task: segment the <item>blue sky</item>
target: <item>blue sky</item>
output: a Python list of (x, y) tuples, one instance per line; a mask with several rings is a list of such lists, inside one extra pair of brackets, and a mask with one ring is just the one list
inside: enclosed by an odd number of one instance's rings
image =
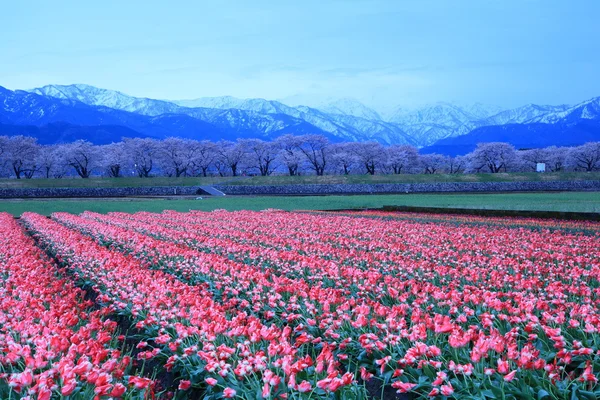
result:
[(0, 13), (0, 85), (13, 89), (25, 89), (50, 84), (84, 83), (151, 98), (180, 99), (225, 95), (274, 99), (293, 98), (301, 102), (314, 103), (326, 98), (352, 97), (379, 108), (416, 105), (438, 101), (481, 102), (506, 106), (518, 106), (529, 102), (555, 104), (576, 102), (600, 95), (600, 23), (600, 0), (338, 0), (314, 0), (116, 1), (3, 1)]

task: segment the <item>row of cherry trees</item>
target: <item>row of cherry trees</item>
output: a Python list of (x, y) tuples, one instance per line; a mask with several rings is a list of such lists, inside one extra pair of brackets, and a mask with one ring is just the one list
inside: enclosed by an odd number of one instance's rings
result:
[(552, 147), (519, 151), (508, 143), (481, 143), (470, 155), (451, 157), (438, 154), (419, 154), (418, 149), (408, 145), (384, 146), (375, 142), (362, 142), (332, 143), (322, 135), (307, 135), (299, 136), (285, 135), (271, 142), (255, 139), (241, 139), (234, 142), (226, 141), (216, 142), (171, 138), (160, 140), (141, 138), (125, 138), (121, 142), (105, 145), (94, 145), (86, 141), (46, 146), (39, 145), (35, 138), (23, 136), (0, 137), (0, 165), (3, 176), (11, 176), (18, 179), (35, 177), (56, 178), (72, 175), (88, 178), (93, 175), (114, 177), (129, 176), (149, 177), (154, 175), (175, 176), (223, 176), (287, 174), (291, 175), (310, 174), (341, 174), (462, 173), (535, 171), (537, 163), (545, 163), (548, 171), (587, 171), (600, 170), (600, 141), (570, 148)]

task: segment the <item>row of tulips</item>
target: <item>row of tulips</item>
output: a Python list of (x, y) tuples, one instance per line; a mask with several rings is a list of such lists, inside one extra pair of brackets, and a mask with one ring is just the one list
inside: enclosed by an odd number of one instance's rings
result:
[[(220, 255), (199, 253), (148, 237), (138, 233), (90, 219), (94, 214), (86, 213), (87, 219), (64, 213), (57, 213), (52, 217), (67, 226), (85, 233), (113, 249), (119, 249), (147, 263), (150, 267), (170, 272), (188, 284), (208, 283), (223, 305), (230, 308), (241, 309), (266, 320), (284, 330), (293, 328), (295, 338), (291, 341), (301, 352), (314, 346), (322, 352), (334, 349), (342, 342), (342, 350), (352, 341), (357, 344), (367, 330), (381, 331), (379, 326), (366, 327), (362, 330), (343, 330), (336, 332), (345, 320), (352, 321), (355, 317), (356, 300), (347, 297), (344, 291), (310, 285), (299, 279), (285, 277), (285, 269), (275, 268), (260, 269), (240, 263), (236, 263)], [(349, 375), (335, 379), (335, 362), (329, 362), (325, 379), (317, 379), (324, 367), (316, 368), (317, 376), (304, 381), (304, 387), (324, 387), (331, 391), (336, 391), (342, 383), (346, 384), (354, 382)], [(342, 352), (338, 361), (344, 366), (343, 370), (364, 370), (363, 376), (370, 377), (367, 367), (376, 372), (382, 368), (374, 362), (359, 366), (357, 361), (349, 359), (347, 354)], [(382, 315), (391, 310), (383, 310), (381, 304), (370, 302), (381, 309)], [(310, 360), (310, 356), (319, 356), (312, 351), (304, 360)], [(333, 307), (337, 308), (337, 316), (329, 311)], [(282, 378), (290, 379), (287, 372)], [(292, 387), (296, 376), (292, 374)], [(323, 307), (324, 298), (328, 306)], [(363, 303), (364, 308), (371, 307)]]
[[(270, 271), (268, 276), (282, 276), (297, 280), (293, 284), (298, 284), (297, 279), (302, 278), (301, 284), (306, 281), (312, 287), (323, 287), (334, 288), (343, 296), (351, 295), (351, 291), (344, 282), (355, 280), (363, 292), (378, 288), (372, 285), (374, 260), (370, 254), (367, 259), (362, 252), (350, 254), (342, 254), (332, 244), (320, 243), (315, 253), (311, 250), (312, 243), (299, 243), (289, 239), (286, 245), (274, 244), (266, 237), (258, 243), (252, 241), (245, 236), (241, 238), (222, 234), (218, 237), (206, 238), (208, 228), (195, 226), (191, 221), (180, 226), (153, 221), (145, 215), (135, 215), (130, 217), (126, 214), (117, 214), (106, 216), (93, 213), (83, 213), (86, 219), (98, 221), (123, 229), (121, 236), (126, 238), (140, 234), (189, 247), (201, 251), (221, 256)], [(393, 273), (392, 266), (385, 265), (386, 273)], [(365, 265), (369, 262), (369, 268), (361, 268), (360, 264)], [(175, 218), (174, 214), (169, 214), (166, 218)], [(370, 284), (363, 285), (361, 280)]]
[(84, 399), (116, 398), (141, 399), (145, 394), (145, 389), (136, 387), (136, 383), (144, 378), (130, 374), (132, 363), (131, 357), (124, 353), (117, 333), (117, 323), (109, 318), (110, 309), (94, 306), (93, 302), (85, 299), (85, 292), (77, 288), (39, 248), (10, 215), (1, 212), (0, 222), (0, 398), (26, 398), (49, 399), (53, 398)]
[(435, 222), (456, 224), (489, 225), (518, 228), (521, 227), (537, 230), (543, 229), (552, 230), (560, 229), (570, 231), (580, 232), (588, 234), (600, 234), (600, 225), (597, 221), (583, 220), (565, 220), (549, 219), (514, 217), (495, 217), (458, 214), (419, 213), (392, 211), (368, 210), (362, 211), (350, 211), (342, 212), (320, 211), (316, 212), (312, 211), (307, 212), (326, 215), (346, 215), (364, 217), (371, 217), (391, 219), (416, 220), (426, 222)]
[[(287, 263), (316, 266), (319, 271), (310, 271), (306, 279), (315, 279), (324, 274), (331, 278), (342, 277), (360, 286), (362, 281), (369, 283), (360, 290), (368, 291), (391, 275), (401, 274), (404, 279), (410, 278), (407, 274), (415, 264), (421, 264), (420, 273), (429, 266), (460, 264), (474, 273), (490, 271), (488, 265), (503, 262), (507, 259), (520, 266), (533, 262), (546, 265), (562, 264), (567, 267), (574, 267), (574, 263), (585, 261), (590, 258), (591, 265), (598, 261), (597, 240), (594, 236), (584, 236), (560, 232), (533, 232), (526, 230), (507, 229), (502, 230), (485, 227), (467, 227), (460, 230), (459, 235), (445, 225), (416, 223), (391, 223), (383, 221), (373, 221), (365, 226), (361, 225), (364, 220), (355, 218), (328, 218), (298, 214), (268, 215), (272, 226), (288, 226), (276, 237), (264, 233), (264, 218), (259, 218), (253, 229), (255, 233), (247, 233), (237, 236), (219, 233), (209, 241), (204, 239), (211, 229), (217, 231), (211, 222), (212, 213), (206, 213), (205, 226), (198, 222), (198, 213), (187, 219), (185, 214), (171, 213), (164, 215), (141, 214), (132, 216), (125, 215), (102, 216), (86, 212), (85, 216), (157, 237), (206, 251), (224, 252), (241, 260), (266, 260), (276, 263), (277, 267)], [(224, 215), (220, 220), (236, 222), (223, 223), (222, 231), (227, 232), (245, 216), (237, 214), (234, 218)], [(307, 225), (312, 226), (309, 237), (299, 237), (295, 233)], [(508, 236), (520, 244), (520, 248), (515, 248), (510, 241), (503, 240)], [(451, 271), (457, 276), (463, 276), (462, 267)], [(386, 239), (369, 238), (374, 227), (378, 236)], [(354, 232), (352, 236), (337, 232), (340, 222), (343, 228), (339, 232)], [(373, 274), (377, 267), (381, 275)], [(427, 230), (427, 235), (422, 232), (423, 228)], [(180, 227), (172, 225), (179, 223)]]
[[(331, 348), (316, 341), (297, 339), (306, 337), (287, 326), (280, 327), (249, 314), (235, 305), (214, 301), (208, 284), (186, 284), (152, 265), (150, 258), (134, 258), (135, 253), (126, 248), (128, 256), (103, 246), (86, 236), (54, 221), (32, 214), (23, 215), (28, 226), (48, 249), (66, 263), (72, 274), (99, 293), (98, 302), (112, 305), (116, 311), (130, 319), (139, 330), (140, 345), (149, 350), (138, 354), (138, 358), (153, 360), (178, 377), (181, 391), (175, 395), (186, 396), (185, 390), (196, 389), (206, 398), (234, 397), (249, 398), (309, 398), (337, 396), (341, 398), (365, 398), (365, 388), (357, 385), (353, 375), (338, 368), (338, 363), (330, 356)], [(146, 241), (140, 245), (154, 255), (153, 242)], [(58, 214), (54, 217), (69, 225), (67, 215)], [(171, 270), (182, 270), (176, 266)]]
[[(321, 353), (332, 344), (332, 359), (343, 365), (354, 365), (366, 381), (373, 375), (401, 391), (412, 391), (423, 395), (477, 398), (484, 392), (487, 397), (554, 398), (594, 396), (598, 366), (598, 293), (599, 259), (597, 240), (593, 237), (557, 231), (533, 232), (529, 230), (479, 226), (463, 226), (405, 221), (379, 221), (362, 218), (284, 213), (197, 213), (183, 214), (170, 212), (162, 215), (143, 214), (102, 216), (86, 213), (88, 232), (108, 229), (107, 223), (95, 225), (94, 219), (112, 224), (121, 237), (141, 232), (176, 243), (177, 234), (186, 239), (178, 243), (202, 248), (240, 259), (246, 258), (254, 269), (243, 268), (243, 275), (257, 276), (250, 292), (237, 294), (236, 298), (261, 305), (259, 285), (266, 291), (273, 286), (270, 276), (290, 277), (303, 266), (309, 287), (321, 289), (331, 280), (331, 298), (303, 297), (304, 305), (295, 296), (285, 299), (307, 323), (297, 341), (305, 335), (322, 343)], [(211, 275), (210, 282), (224, 283)], [(338, 297), (343, 293), (348, 301)]]

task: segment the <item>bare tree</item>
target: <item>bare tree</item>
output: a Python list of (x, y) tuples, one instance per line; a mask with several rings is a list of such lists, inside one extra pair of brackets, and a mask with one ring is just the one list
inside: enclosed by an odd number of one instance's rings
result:
[(424, 171), (425, 174), (434, 174), (445, 167), (447, 164), (447, 160), (446, 156), (439, 154), (433, 154), (424, 154), (419, 157), (419, 162)]
[(310, 135), (303, 135), (298, 138), (298, 143), (297, 147), (306, 158), (311, 169), (315, 171), (316, 175), (320, 176), (324, 175), (325, 169), (327, 165), (330, 147), (328, 139), (321, 135), (308, 134)]
[(367, 174), (375, 175), (377, 167), (383, 165), (386, 160), (386, 154), (385, 149), (379, 142), (366, 142), (360, 143), (352, 143), (350, 146), (360, 165), (364, 167)]
[(569, 153), (569, 157), (576, 168), (589, 172), (600, 168), (600, 142), (589, 142), (585, 144), (571, 149)]
[(212, 142), (205, 140), (203, 141), (193, 143), (191, 165), (192, 170), (194, 175), (198, 175), (200, 174), (206, 178), (209, 168), (213, 165), (217, 156), (217, 146)]
[(20, 135), (9, 137), (6, 145), (3, 156), (17, 179), (26, 178), (31, 179), (38, 170), (37, 162), (36, 163), (40, 148), (35, 138)]
[(408, 145), (393, 145), (387, 148), (387, 164), (393, 172), (395, 174), (407, 173), (418, 164), (418, 151), (415, 147)]
[(275, 142), (276, 146), (278, 146), (280, 150), (278, 155), (280, 160), (286, 167), (290, 176), (298, 175), (304, 156), (299, 149), (299, 138), (296, 136), (288, 134), (276, 138)]
[(266, 142), (259, 139), (244, 139), (239, 141), (239, 144), (246, 155), (246, 160), (247, 158), (250, 167), (257, 168), (261, 176), (270, 176), (276, 167), (275, 162), (277, 158), (278, 148), (276, 144), (271, 142)]
[(489, 143), (479, 143), (474, 151), (468, 155), (471, 166), (474, 170), (478, 172), (486, 168), (492, 173), (497, 173), (502, 171), (507, 172), (511, 166), (516, 160), (516, 151), (514, 147), (508, 143), (496, 142)]
[(155, 140), (147, 138), (125, 138), (124, 141), (126, 152), (130, 161), (133, 165), (133, 167), (139, 177), (149, 177), (155, 165), (156, 160), (158, 156), (158, 142)]
[(101, 164), (101, 157), (99, 149), (97, 146), (93, 146), (90, 142), (82, 140), (77, 141), (60, 147), (65, 157), (66, 163), (72, 167), (81, 178), (89, 178), (95, 169), (99, 168)]

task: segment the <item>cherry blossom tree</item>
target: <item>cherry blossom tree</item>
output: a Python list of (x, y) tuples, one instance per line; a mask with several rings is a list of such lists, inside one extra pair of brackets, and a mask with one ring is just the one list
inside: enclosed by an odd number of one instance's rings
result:
[(0, 136), (0, 176), (2, 177), (6, 177), (9, 175), (6, 168), (7, 161), (5, 157), (5, 154), (8, 141), (8, 137), (6, 136)]
[(37, 139), (30, 137), (20, 135), (9, 137), (3, 151), (3, 157), (16, 179), (20, 179), (24, 178), (31, 179), (38, 170), (37, 162), (37, 157), (40, 151), (40, 147), (37, 142)]
[(210, 168), (214, 163), (217, 156), (217, 147), (214, 143), (207, 140), (192, 143), (193, 149), (191, 163), (191, 168), (194, 176), (201, 175), (206, 177)]
[(434, 174), (441, 171), (448, 163), (447, 161), (447, 157), (443, 155), (434, 153), (432, 154), (426, 154), (419, 156), (419, 163), (425, 174)]
[(6, 136), (0, 136), (0, 158), (1, 160), (6, 150), (6, 148), (8, 144), (9, 138)]
[(31, 178), (35, 175), (58, 178), (64, 176), (69, 169), (84, 179), (95, 173), (116, 177), (133, 173), (141, 177), (149, 177), (151, 173), (163, 173), (169, 176), (205, 176), (215, 171), (222, 176), (230, 175), (237, 176), (247, 171), (265, 176), (273, 174), (279, 167), (290, 175), (297, 175), (306, 170), (312, 170), (317, 175), (323, 175), (327, 172), (348, 174), (361, 170), (368, 174), (387, 173), (395, 174), (416, 172), (430, 174), (445, 172), (453, 174), (468, 172), (495, 172), (534, 171), (537, 163), (546, 163), (546, 170), (555, 171), (571, 170), (582, 171), (600, 170), (600, 141), (575, 147), (552, 147), (516, 151), (509, 143), (480, 143), (473, 152), (465, 156), (450, 157), (437, 154), (420, 155), (415, 147), (408, 145), (385, 146), (376, 142), (360, 142), (330, 143), (325, 136), (309, 134), (300, 136), (284, 135), (271, 142), (258, 139), (240, 139), (235, 142), (227, 141), (214, 142), (175, 138), (171, 137), (161, 141), (147, 138), (125, 138), (122, 142), (99, 146), (81, 140), (73, 143), (49, 146), (39, 146), (34, 138), (24, 136), (0, 137), (0, 174), (18, 178)]
[(536, 171), (537, 165), (539, 163), (549, 164), (549, 151), (545, 148), (535, 148), (526, 150), (518, 151), (517, 154), (518, 159), (522, 162), (524, 169), (528, 171)]
[(151, 172), (155, 166), (155, 164), (159, 155), (159, 149), (158, 142), (155, 140), (147, 138), (124, 138), (124, 144), (127, 156), (132, 164), (134, 169), (139, 177), (149, 177)]
[(446, 157), (446, 171), (451, 174), (455, 174), (464, 173), (467, 166), (468, 161), (467, 157), (463, 156), (457, 156), (453, 157)]
[(238, 142), (225, 141), (221, 141), (217, 143), (217, 148), (218, 160), (222, 165), (226, 166), (234, 177), (239, 175), (241, 168), (243, 160), (244, 161), (246, 154), (242, 145)]
[(215, 169), (219, 176), (223, 177), (228, 175), (229, 167), (226, 163), (222, 158), (217, 156), (214, 161), (213, 164), (215, 168)]
[(52, 145), (48, 146), (43, 146), (38, 154), (36, 163), (42, 176), (47, 179), (52, 178), (61, 178), (67, 174), (68, 165), (65, 158), (65, 152), (61, 150), (61, 145)]
[(93, 172), (101, 167), (101, 162), (102, 158), (100, 150), (98, 146), (94, 146), (89, 141), (79, 140), (72, 143), (60, 146), (60, 148), (65, 158), (67, 164), (72, 167), (79, 176), (86, 179), (90, 177)]
[(331, 163), (337, 171), (341, 171), (342, 174), (347, 175), (355, 168), (359, 161), (357, 156), (354, 151), (353, 147), (353, 143), (337, 143), (331, 146)]
[(122, 141), (118, 143), (114, 143), (103, 146), (100, 149), (102, 157), (102, 164), (109, 177), (122, 177), (129, 163), (128, 154), (126, 150), (125, 145)]
[(246, 159), (248, 162), (249, 167), (258, 169), (261, 176), (266, 176), (271, 175), (276, 167), (275, 161), (276, 163), (278, 152), (278, 148), (276, 144), (272, 142), (268, 142), (258, 139), (244, 139), (239, 141), (239, 144), (246, 155)]
[(386, 160), (386, 154), (385, 149), (379, 142), (366, 142), (360, 143), (352, 143), (351, 146), (353, 152), (358, 161), (358, 163), (364, 167), (367, 174), (371, 175), (375, 175), (376, 169), (384, 164)]
[(170, 137), (158, 143), (159, 150), (158, 155), (158, 161), (163, 172), (168, 175), (178, 177), (189, 174), (187, 170), (191, 168), (195, 152), (197, 149), (197, 142), (193, 140)]
[(281, 162), (287, 169), (290, 176), (298, 175), (304, 158), (303, 154), (299, 151), (299, 140), (297, 136), (287, 134), (277, 138), (274, 143), (280, 149), (279, 152), (278, 157)]
[(418, 150), (414, 146), (406, 145), (391, 145), (386, 150), (386, 154), (387, 164), (394, 174), (398, 174), (411, 172), (411, 170), (418, 165)]
[(314, 170), (316, 175), (323, 176), (329, 160), (330, 150), (330, 144), (328, 139), (321, 135), (309, 134), (307, 135), (303, 135), (298, 137), (297, 147), (306, 158), (308, 162), (309, 167)]
[(474, 171), (479, 172), (483, 169), (492, 173), (507, 172), (517, 159), (515, 147), (507, 143), (497, 142), (491, 142), (489, 143), (479, 143), (474, 151), (468, 155), (469, 157), (471, 167)]
[(569, 152), (568, 156), (575, 168), (588, 172), (600, 169), (600, 142), (589, 142), (584, 145), (572, 148)]
[(567, 166), (567, 158), (570, 152), (570, 148), (564, 147), (550, 146), (545, 149), (547, 156), (547, 168), (553, 172), (557, 172), (565, 170)]

